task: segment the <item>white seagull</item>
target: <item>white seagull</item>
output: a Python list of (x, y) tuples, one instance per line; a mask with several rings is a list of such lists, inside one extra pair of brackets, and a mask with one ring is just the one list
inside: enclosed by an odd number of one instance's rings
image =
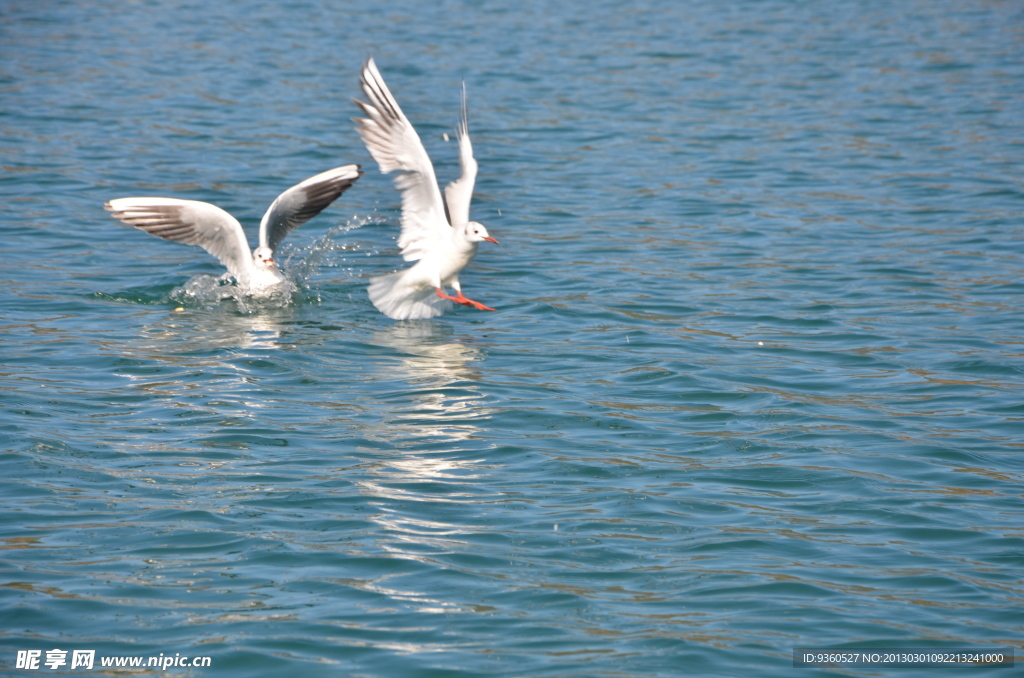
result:
[[(458, 278), (460, 271), (471, 262), (481, 241), (497, 243), (482, 224), (469, 220), (469, 211), (477, 170), (469, 136), (464, 85), (462, 99), (462, 117), (457, 131), (459, 144), (461, 173), (459, 178), (446, 187), (444, 202), (439, 190), (432, 163), (417, 133), (389, 91), (372, 58), (363, 65), (361, 83), (369, 102), (355, 101), (368, 118), (354, 118), (365, 144), (385, 174), (397, 170), (395, 185), (402, 193), (401, 234), (397, 243), (405, 261), (419, 261), (409, 269), (372, 278), (368, 295), (378, 310), (392, 319), (420, 319), (438, 316), (451, 307), (448, 300), (483, 310), (495, 310), (463, 295)], [(443, 291), (445, 286), (453, 287), (458, 296), (450, 296)]]
[(244, 293), (259, 296), (268, 294), (285, 279), (275, 265), (273, 254), (288, 233), (313, 218), (333, 202), (363, 175), (358, 165), (346, 165), (314, 176), (286, 190), (271, 204), (260, 224), (259, 247), (252, 253), (239, 221), (222, 209), (207, 202), (155, 197), (134, 197), (109, 200), (103, 207), (125, 224), (168, 240), (200, 246), (219, 260), (228, 270)]

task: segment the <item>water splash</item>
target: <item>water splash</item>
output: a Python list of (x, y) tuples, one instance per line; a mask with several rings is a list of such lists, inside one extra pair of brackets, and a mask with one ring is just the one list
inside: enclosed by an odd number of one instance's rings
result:
[(373, 213), (363, 216), (355, 215), (345, 223), (331, 228), (318, 240), (305, 248), (296, 248), (287, 254), (285, 266), (290, 278), (308, 290), (310, 279), (324, 268), (340, 268), (354, 277), (360, 277), (361, 270), (352, 265), (352, 260), (356, 255), (365, 256), (378, 252), (351, 238), (351, 233), (368, 224), (378, 223), (382, 220), (379, 215)]
[(294, 296), (299, 291), (299, 287), (292, 280), (286, 279), (266, 294), (256, 297), (247, 294), (233, 284), (233, 279), (228, 273), (218, 277), (203, 275), (196, 276), (169, 294), (169, 301), (188, 307), (205, 307), (217, 305), (228, 299), (232, 300), (241, 314), (250, 315), (267, 308), (280, 308), (292, 305)]

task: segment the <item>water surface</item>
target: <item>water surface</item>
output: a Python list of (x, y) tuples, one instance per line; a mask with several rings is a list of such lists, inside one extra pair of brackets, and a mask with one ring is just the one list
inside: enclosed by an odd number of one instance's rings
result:
[[(1014, 2), (901, 3), (517, 3), (210, 3), (174, 2), (8, 4), (0, 21), (0, 147), (4, 158), (1, 312), (0, 666), (13, 675), (17, 650), (94, 649), (98, 656), (209, 655), (212, 667), (169, 671), (194, 676), (793, 676), (793, 647), (1022, 647), (1024, 368), (1021, 213), (1024, 209), (1024, 13)], [(468, 296), (499, 309), (491, 314), (460, 308), (432, 322), (392, 322), (365, 297), (368, 277), (397, 268), (398, 196), (353, 132), (359, 63), (370, 53), (423, 138), (444, 183), (459, 171), (453, 131), (464, 78), (480, 174), (472, 213), (502, 244), (484, 247), (461, 281)], [(281, 190), (315, 173), (353, 161), (368, 171), (357, 187), (287, 240), (282, 254), (297, 294), (271, 302), (218, 298), (219, 264), (203, 252), (123, 228), (101, 210), (104, 200), (131, 194), (209, 200), (238, 216), (253, 239), (261, 213)], [(858, 671), (842, 675), (930, 675), (927, 670)]]

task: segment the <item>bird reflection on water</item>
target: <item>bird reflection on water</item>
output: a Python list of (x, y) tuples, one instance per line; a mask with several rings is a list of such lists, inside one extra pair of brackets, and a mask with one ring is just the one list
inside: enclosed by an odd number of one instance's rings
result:
[[(274, 364), (267, 357), (277, 354), (285, 324), (292, 314), (287, 308), (257, 315), (191, 312), (174, 313), (161, 321), (148, 326), (132, 341), (117, 345), (117, 376), (125, 380), (112, 393), (132, 404), (107, 417), (104, 441), (127, 453), (160, 448), (172, 455), (166, 459), (169, 464), (183, 463), (187, 456), (206, 452), (243, 427), (264, 426), (262, 412), (267, 406), (267, 397), (254, 395), (252, 382), (255, 375), (271, 369)], [(165, 438), (159, 446), (138, 438), (139, 431), (159, 431)], [(229, 446), (246, 450), (250, 443), (239, 440)], [(198, 435), (195, 430), (213, 425), (214, 429)], [(200, 454), (195, 460), (206, 462)]]
[[(378, 511), (368, 518), (381, 527), (376, 546), (391, 556), (433, 563), (435, 555), (465, 548), (481, 503), (493, 502), (497, 497), (484, 484), (496, 465), (486, 459), (470, 441), (485, 434), (486, 424), (492, 414), (479, 387), (479, 366), (486, 356), (484, 350), (456, 341), (450, 327), (438, 323), (414, 322), (396, 324), (375, 334), (369, 343), (394, 350), (395, 361), (386, 363), (386, 370), (380, 377), (385, 387), (380, 404), (391, 404), (377, 421), (373, 437), (391, 444), (391, 452), (379, 452), (356, 481), (363, 495), (371, 498)], [(397, 583), (381, 580), (364, 582), (364, 586), (381, 587), (381, 592), (423, 612), (450, 610), (458, 605), (418, 591), (415, 584), (405, 579), (400, 591)]]
[(408, 437), (415, 443), (465, 440), (479, 433), (481, 424), (486, 421), (490, 413), (479, 390), (480, 374), (477, 367), (485, 358), (484, 350), (453, 340), (451, 327), (442, 324), (414, 321), (393, 325), (374, 334), (369, 343), (394, 349), (396, 361), (387, 363), (387, 373), (381, 376), (388, 385), (397, 381), (396, 388), (388, 391), (387, 400), (394, 403), (394, 408), (382, 423), (385, 427), (383, 434), (397, 442)]
[[(260, 314), (244, 315), (218, 312), (208, 313), (190, 313), (187, 320), (178, 321), (175, 313), (162, 322), (145, 327), (135, 343), (129, 347), (131, 356), (177, 363), (196, 361), (195, 367), (224, 365), (224, 356), (217, 352), (223, 349), (279, 349), (279, 343), (285, 323), (293, 314), (286, 308), (269, 310), (264, 308)], [(198, 348), (211, 351), (210, 357), (205, 360), (196, 358), (193, 351)], [(190, 347), (192, 351), (181, 351), (186, 347)]]

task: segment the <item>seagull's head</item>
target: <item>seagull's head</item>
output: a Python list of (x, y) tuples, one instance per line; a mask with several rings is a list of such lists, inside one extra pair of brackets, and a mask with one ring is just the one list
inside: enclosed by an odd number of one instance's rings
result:
[(466, 226), (466, 238), (468, 242), (476, 243), (485, 241), (498, 244), (498, 240), (490, 236), (484, 225), (477, 222), (469, 221)]
[(273, 252), (272, 248), (260, 246), (253, 253), (253, 258), (254, 262), (258, 268), (267, 269), (271, 269), (276, 268), (273, 257)]

